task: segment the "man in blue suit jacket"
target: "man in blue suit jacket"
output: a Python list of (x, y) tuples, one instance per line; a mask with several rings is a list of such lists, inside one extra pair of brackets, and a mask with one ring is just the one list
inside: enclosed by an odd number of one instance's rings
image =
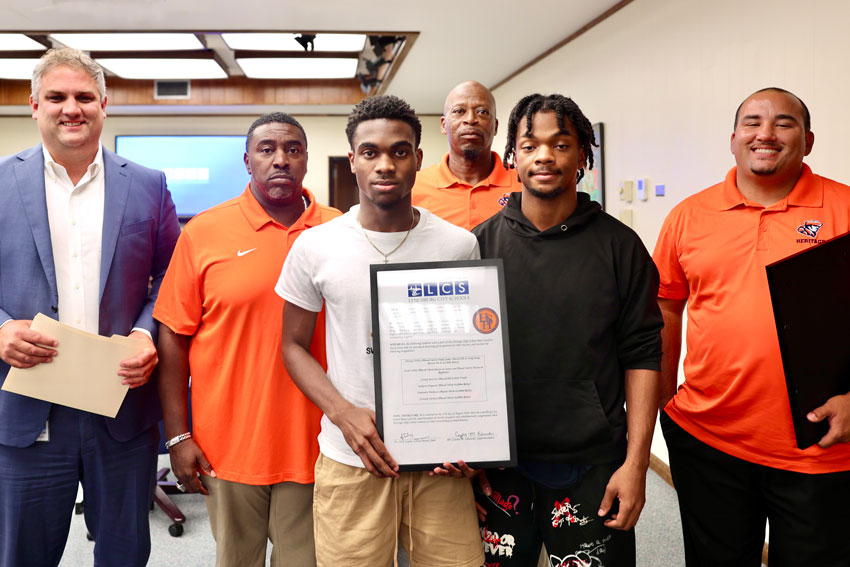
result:
[(106, 104), (104, 73), (86, 54), (69, 48), (48, 51), (34, 70), (30, 102), (43, 144), (0, 161), (0, 384), (11, 367), (26, 368), (62, 357), (62, 344), (29, 329), (30, 320), (40, 312), (78, 328), (108, 336), (119, 334), (143, 339), (150, 345), (116, 369), (116, 378), (131, 387), (116, 417), (112, 419), (0, 390), (0, 567), (58, 565), (66, 542), (79, 481), (84, 485), (86, 524), (95, 541), (95, 565), (145, 566), (150, 552), (148, 514), (153, 491), (160, 410), (156, 385), (148, 381), (157, 362), (152, 309), (180, 229), (163, 173), (135, 165), (102, 148), (100, 140)]

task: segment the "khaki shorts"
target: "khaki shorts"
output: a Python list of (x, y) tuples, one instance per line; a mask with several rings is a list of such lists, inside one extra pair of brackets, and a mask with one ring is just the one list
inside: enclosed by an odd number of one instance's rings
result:
[(270, 567), (315, 567), (312, 518), (310, 510), (314, 485), (289, 482), (256, 486), (203, 476), (203, 482), (210, 494), (205, 498), (210, 518), (210, 524), (216, 544), (216, 567), (264, 566), (268, 541), (273, 542)]
[(412, 567), (480, 567), (485, 559), (470, 481), (464, 478), (432, 477), (426, 472), (402, 472), (399, 479), (378, 479), (364, 469), (341, 464), (320, 454), (316, 464), (313, 510), (317, 563), (319, 567), (385, 567), (394, 563), (399, 536), (407, 553)]

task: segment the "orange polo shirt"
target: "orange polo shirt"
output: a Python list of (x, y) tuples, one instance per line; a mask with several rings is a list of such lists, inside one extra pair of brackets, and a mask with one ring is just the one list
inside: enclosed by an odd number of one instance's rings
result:
[(412, 204), (425, 208), (445, 220), (468, 230), (476, 226), (501, 210), (511, 192), (521, 191), (522, 187), (515, 170), (505, 170), (499, 155), (491, 151), (494, 161), (494, 166), (489, 176), (473, 186), (457, 178), (448, 167), (448, 152), (440, 162), (419, 172), (412, 193)]
[(735, 167), (728, 174), (724, 182), (691, 196), (675, 207), (663, 224), (654, 255), (661, 279), (659, 297), (673, 299), (687, 299), (687, 352), (684, 362), (685, 382), (665, 409), (672, 419), (696, 438), (717, 449), (741, 459), (775, 468), (806, 473), (823, 473), (850, 470), (850, 443), (841, 443), (825, 450), (816, 445), (804, 450), (797, 449), (766, 274), (765, 266), (823, 241), (850, 231), (850, 187), (813, 174), (807, 165), (789, 196), (767, 208), (747, 201), (737, 189)]
[[(338, 210), (320, 205), (305, 188), (310, 204), (295, 224), (287, 228), (274, 221), (256, 200), (248, 187), (241, 195), (199, 214), (184, 227), (162, 284), (153, 316), (176, 333), (191, 337), (189, 357), (192, 386), (192, 434), (220, 479), (254, 485), (266, 485), (287, 481), (313, 483), (313, 468), (317, 458), (321, 411), (300, 392), (285, 370), (281, 355), (281, 316), (284, 302), (274, 291), (285, 257), (296, 238), (305, 230), (340, 215)], [(315, 357), (324, 364), (324, 317), (321, 313), (311, 349)]]

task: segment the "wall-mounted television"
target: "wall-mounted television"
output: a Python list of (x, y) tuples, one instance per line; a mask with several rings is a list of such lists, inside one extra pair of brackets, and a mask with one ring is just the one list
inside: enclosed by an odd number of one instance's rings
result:
[(180, 220), (185, 221), (202, 211), (241, 194), (250, 179), (244, 163), (245, 136), (231, 135), (118, 135), (115, 140), (115, 148), (118, 155), (145, 166), (164, 171)]

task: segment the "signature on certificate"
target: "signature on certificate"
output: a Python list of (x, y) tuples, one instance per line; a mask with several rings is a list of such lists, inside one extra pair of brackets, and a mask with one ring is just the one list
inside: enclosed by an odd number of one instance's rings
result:
[(399, 442), (407, 444), (408, 443), (428, 443), (436, 441), (435, 437), (431, 435), (422, 435), (418, 436), (408, 432), (402, 432), (399, 436)]
[(495, 434), (490, 431), (468, 431), (464, 432), (456, 431), (452, 436), (448, 437), (447, 441), (465, 441), (480, 440), (495, 439)]

